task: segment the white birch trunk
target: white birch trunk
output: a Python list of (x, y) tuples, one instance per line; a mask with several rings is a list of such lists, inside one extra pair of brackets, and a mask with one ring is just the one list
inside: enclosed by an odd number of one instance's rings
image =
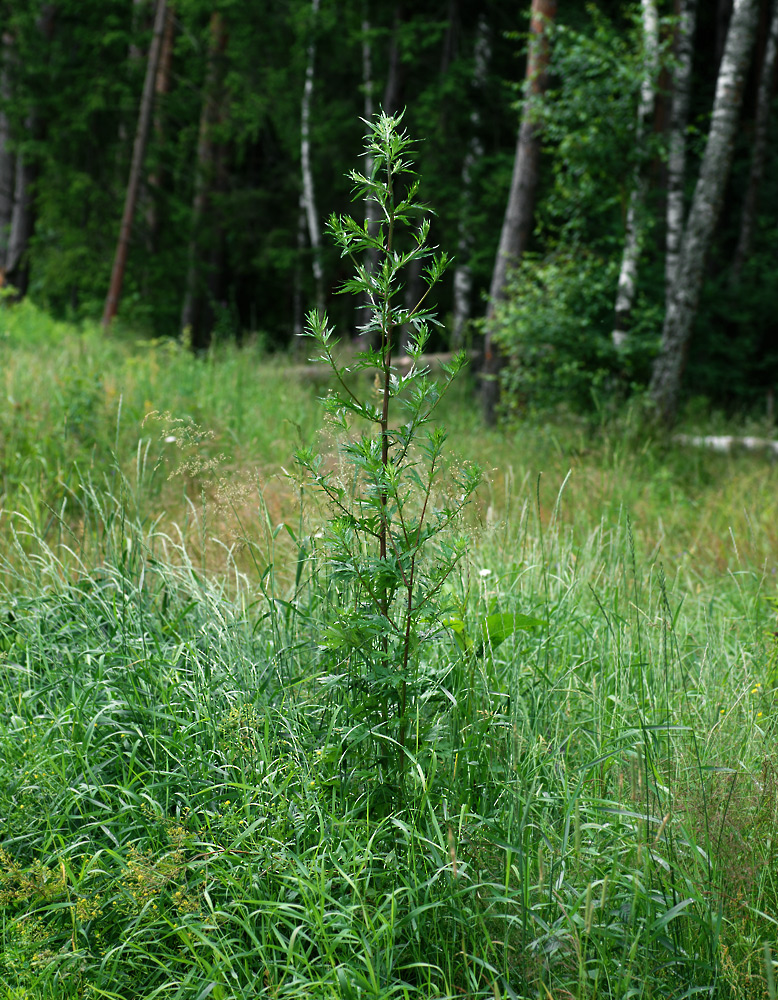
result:
[[(293, 279), (292, 312), (293, 334), (294, 338), (303, 337), (303, 275), (302, 262), (306, 243), (307, 225), (305, 209), (301, 191), (299, 199), (299, 205), (297, 235), (297, 258), (295, 264)], [(299, 341), (295, 338), (294, 343), (296, 352)]]
[(311, 164), (310, 115), (315, 73), (315, 39), (313, 29), (321, 0), (312, 0), (312, 28), (311, 39), (307, 48), (307, 60), (305, 80), (301, 105), (301, 160), (303, 201), (307, 220), (308, 232), (312, 253), (312, 267), (315, 283), (317, 308), (321, 311), (323, 307), (323, 271), (321, 259), (321, 233), (316, 205), (313, 176)]
[[(364, 17), (362, 23), (362, 72), (363, 94), (363, 118), (368, 122), (372, 120), (374, 112), (374, 84), (370, 35), (371, 25), (368, 18)], [(361, 349), (371, 344), (371, 332), (364, 323), (359, 322), (363, 315), (368, 317), (371, 304), (369, 295), (365, 294), (361, 297), (356, 324), (356, 336)], [(365, 222), (368, 230), (373, 236), (377, 232), (378, 222), (377, 205), (371, 198), (367, 197), (365, 201)], [(377, 268), (378, 252), (372, 249), (368, 254), (368, 267), (372, 272)], [(371, 178), (374, 168), (374, 158), (368, 154), (365, 159), (365, 175)]]
[(545, 91), (548, 59), (548, 46), (545, 28), (547, 23), (552, 22), (556, 14), (556, 0), (532, 0), (531, 9), (530, 37), (526, 76), (528, 88), (518, 135), (510, 190), (491, 281), (484, 342), (482, 397), (484, 417), (487, 424), (494, 424), (499, 393), (498, 377), (501, 364), (500, 356), (492, 342), (492, 322), (497, 304), (504, 298), (509, 268), (519, 262), (525, 250), (531, 234), (538, 177), (540, 149), (538, 130), (533, 117), (531, 99)]
[(470, 136), (462, 165), (461, 180), (461, 202), (459, 216), (458, 238), (454, 276), (454, 305), (451, 340), (452, 348), (457, 351), (462, 347), (465, 326), (471, 316), (472, 277), (471, 258), (473, 243), (472, 220), (470, 210), (472, 194), (473, 170), (483, 155), (483, 145), (480, 138), (481, 118), (477, 96), (484, 86), (491, 50), (486, 19), (482, 16), (478, 22), (474, 53), (472, 91), (475, 98), (470, 116)]
[(732, 284), (738, 284), (744, 263), (750, 255), (753, 241), (759, 190), (764, 172), (767, 151), (768, 127), (778, 45), (778, 0), (773, 0), (770, 26), (759, 80), (754, 141), (748, 184), (742, 210), (740, 231), (732, 268)]
[(666, 248), (665, 271), (666, 308), (670, 301), (677, 269), (685, 215), (684, 190), (686, 151), (686, 134), (689, 110), (693, 47), (696, 22), (697, 0), (680, 0), (675, 50), (676, 66), (673, 74), (668, 163), (666, 223)]
[(730, 166), (742, 99), (743, 84), (752, 51), (758, 11), (758, 0), (735, 0), (718, 77), (710, 130), (681, 247), (678, 270), (673, 292), (665, 317), (659, 354), (654, 363), (649, 394), (657, 416), (667, 424), (673, 421), (677, 411), (682, 377), (702, 285), (705, 259), (719, 214)]
[[(618, 349), (622, 348), (627, 340), (636, 291), (638, 267), (642, 240), (642, 228), (641, 220), (647, 185), (645, 166), (641, 163), (637, 168), (633, 187), (630, 195), (625, 228), (625, 239), (615, 307), (615, 321), (612, 337), (614, 346)], [(653, 117), (655, 98), (655, 83), (658, 64), (658, 20), (655, 0), (642, 0), (644, 61), (635, 137), (638, 154), (643, 157), (646, 133)]]

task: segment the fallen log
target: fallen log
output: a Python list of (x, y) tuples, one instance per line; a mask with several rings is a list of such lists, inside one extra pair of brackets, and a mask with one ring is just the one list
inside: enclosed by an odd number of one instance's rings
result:
[(752, 436), (716, 435), (701, 436), (684, 434), (676, 434), (673, 439), (677, 444), (707, 448), (719, 453), (730, 454), (738, 450), (749, 451), (765, 451), (778, 458), (778, 441), (770, 439)]

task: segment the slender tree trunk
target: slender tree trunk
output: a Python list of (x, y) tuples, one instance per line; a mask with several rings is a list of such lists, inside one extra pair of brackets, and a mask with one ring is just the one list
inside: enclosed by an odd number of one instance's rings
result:
[[(165, 142), (164, 98), (169, 92), (175, 30), (175, 17), (173, 8), (168, 5), (154, 89), (155, 94), (153, 128), (157, 149), (163, 149)], [(148, 251), (153, 254), (158, 246), (160, 224), (158, 206), (159, 193), (163, 180), (162, 169), (155, 164), (148, 174), (149, 198), (146, 213)]]
[(150, 47), (132, 158), (130, 173), (116, 251), (102, 319), (103, 328), (108, 328), (116, 314), (121, 294), (141, 176), (143, 162), (151, 118), (155, 82), (161, 47), (166, 15), (166, 0), (157, 0), (157, 4), (152, 42)]
[(741, 217), (739, 237), (733, 261), (731, 277), (733, 285), (738, 285), (744, 264), (750, 256), (755, 226), (759, 190), (764, 173), (767, 151), (768, 127), (774, 84), (776, 57), (778, 50), (778, 0), (773, 0), (769, 32), (760, 74), (757, 101), (754, 141), (750, 172)]
[(2, 38), (0, 74), (0, 154), (0, 282), (4, 281), (7, 264), (7, 256), (14, 202), (16, 156), (11, 147), (11, 132), (9, 119), (4, 109), (11, 102), (11, 89), (10, 76), (13, 59), (13, 37), (4, 31)]
[(321, 257), (321, 232), (315, 198), (315, 191), (311, 161), (310, 116), (315, 74), (315, 24), (321, 0), (312, 0), (312, 12), (311, 35), (307, 50), (307, 61), (305, 81), (301, 106), (301, 162), (303, 199), (308, 227), (308, 232), (312, 253), (312, 266), (315, 284), (317, 308), (321, 311), (324, 303), (323, 280), (323, 269)]
[(711, 7), (716, 1), (715, 33), (715, 56), (717, 69), (719, 68), (724, 51), (727, 37), (729, 23), (733, 7), (733, 0), (711, 0)]
[(718, 77), (710, 130), (681, 247), (678, 270), (672, 296), (666, 313), (659, 354), (654, 363), (649, 394), (657, 416), (668, 425), (674, 420), (679, 402), (680, 387), (704, 274), (704, 263), (718, 217), (729, 172), (741, 105), (743, 84), (752, 51), (758, 11), (758, 0), (735, 0)]
[(456, 260), (454, 275), (454, 303), (451, 342), (453, 350), (459, 350), (463, 346), (465, 326), (470, 318), (472, 303), (472, 277), (471, 258), (474, 241), (470, 208), (472, 197), (473, 174), (476, 166), (483, 155), (483, 146), (480, 135), (481, 119), (478, 96), (484, 85), (491, 52), (487, 21), (482, 15), (478, 22), (474, 52), (474, 60), (472, 82), (472, 110), (470, 114), (470, 135), (462, 165), (460, 187), (461, 193)]
[[(19, 296), (26, 294), (29, 278), (28, 246), (34, 230), (34, 209), (31, 191), (37, 174), (36, 165), (26, 152), (20, 149), (13, 151), (12, 142), (20, 137), (12, 135), (9, 120), (4, 112), (0, 117), (1, 143), (0, 147), (2, 183), (2, 205), (0, 209), (0, 284), (7, 284), (14, 287)], [(2, 96), (5, 101), (13, 98), (13, 75), (17, 58), (12, 35), (4, 33), (2, 47)], [(42, 3), (36, 22), (36, 27), (48, 45), (54, 36), (57, 9), (54, 3)], [(25, 118), (23, 131), (26, 138), (41, 142), (45, 129), (37, 110), (34, 106)]]
[[(299, 197), (299, 205), (297, 235), (297, 255), (294, 268), (293, 279), (292, 311), (293, 315), (293, 334), (296, 339), (303, 336), (303, 270), (302, 263), (306, 244), (307, 230), (306, 215), (302, 192)], [(295, 339), (295, 351), (300, 342)]]
[[(637, 168), (628, 206), (624, 247), (618, 283), (615, 311), (615, 322), (612, 334), (613, 345), (618, 349), (622, 348), (628, 339), (632, 312), (636, 291), (638, 267), (641, 248), (643, 227), (641, 221), (647, 186), (646, 166), (642, 161)], [(641, 84), (636, 133), (636, 144), (639, 156), (643, 156), (646, 134), (654, 114), (655, 101), (654, 97), (658, 59), (658, 20), (655, 0), (642, 0), (642, 10), (644, 57), (643, 76)]]
[(399, 35), (403, 20), (402, 3), (395, 4), (393, 28), (389, 52), (389, 58), (387, 78), (383, 96), (382, 108), (385, 113), (392, 115), (401, 110), (401, 103), (403, 84), (403, 69), (400, 57)]
[[(212, 257), (219, 239), (215, 237), (209, 241), (210, 247), (206, 249), (203, 230), (210, 207), (210, 198), (219, 169), (220, 153), (216, 146), (214, 132), (220, 121), (222, 106), (221, 82), (223, 74), (223, 59), (227, 41), (227, 35), (222, 14), (215, 10), (210, 18), (208, 62), (198, 136), (196, 173), (192, 210), (192, 227), (189, 247), (186, 286), (181, 318), (181, 329), (193, 349), (198, 350), (206, 348), (210, 341), (210, 327), (211, 321), (206, 282), (202, 274), (206, 268), (205, 256)], [(213, 281), (213, 273), (208, 277)]]
[(540, 146), (538, 127), (535, 122), (531, 99), (543, 93), (546, 86), (546, 71), (548, 62), (547, 23), (552, 22), (556, 14), (556, 0), (532, 0), (529, 47), (526, 72), (527, 92), (517, 142), (511, 185), (490, 287), (484, 345), (482, 399), (485, 422), (491, 425), (495, 422), (499, 390), (498, 376), (501, 365), (499, 353), (492, 341), (492, 323), (497, 305), (504, 298), (509, 267), (519, 261), (525, 250), (531, 234), (539, 166)]
[[(374, 112), (374, 92), (375, 86), (373, 73), (372, 50), (370, 39), (371, 23), (366, 15), (362, 22), (362, 73), (363, 95), (363, 117), (368, 122), (372, 120)], [(377, 347), (375, 334), (361, 328), (365, 325), (360, 323), (362, 316), (369, 317), (371, 302), (369, 295), (365, 294), (360, 297), (357, 309), (357, 321), (355, 325), (355, 337), (360, 347)], [(378, 223), (377, 204), (369, 198), (365, 199), (365, 222), (369, 232), (373, 235), (377, 234)], [(372, 273), (378, 267), (378, 251), (373, 249), (368, 252), (368, 267)], [(365, 159), (365, 175), (370, 178), (374, 168), (374, 158), (368, 154)]]
[(686, 133), (688, 122), (691, 82), (692, 59), (696, 22), (697, 0), (678, 0), (676, 11), (678, 18), (675, 42), (675, 53), (676, 65), (673, 75), (667, 181), (665, 285), (666, 291), (666, 309), (669, 307), (678, 266), (685, 213), (684, 194), (686, 151)]

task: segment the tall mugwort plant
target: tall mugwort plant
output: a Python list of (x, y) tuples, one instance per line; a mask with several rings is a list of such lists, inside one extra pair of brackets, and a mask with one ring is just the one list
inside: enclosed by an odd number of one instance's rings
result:
[[(431, 643), (449, 633), (447, 595), (449, 578), (466, 552), (465, 540), (450, 531), (480, 482), (480, 470), (470, 466), (452, 466), (444, 461), (445, 431), (432, 423), (433, 413), (467, 360), (463, 352), (442, 367), (442, 379), (432, 379), (423, 357), (435, 316), (427, 301), (450, 261), (429, 245), (430, 215), (418, 198), (419, 182), (408, 159), (412, 142), (401, 128), (402, 116), (381, 114), (367, 124), (365, 152), (370, 174), (351, 171), (354, 197), (376, 203), (378, 224), (361, 223), (347, 215), (330, 217), (328, 228), (343, 256), (350, 258), (355, 271), (342, 290), (359, 297), (367, 316), (361, 330), (369, 346), (344, 364), (334, 352), (338, 343), (324, 313), (314, 310), (307, 315), (306, 335), (314, 340), (320, 352), (316, 359), (330, 367), (336, 385), (323, 402), (341, 437), (341, 467), (309, 448), (295, 455), (306, 481), (325, 501), (329, 512), (323, 541), (329, 570), (325, 622), (319, 638), (327, 677), (337, 691), (344, 714), (339, 755), (341, 768), (358, 777), (360, 786), (371, 788), (372, 809), (388, 811), (404, 803), (409, 765), (421, 774), (418, 759), (444, 667), (434, 668)], [(420, 267), (424, 289), (415, 305), (401, 305), (400, 291), (411, 267)], [(405, 328), (407, 364), (397, 365), (398, 344)]]

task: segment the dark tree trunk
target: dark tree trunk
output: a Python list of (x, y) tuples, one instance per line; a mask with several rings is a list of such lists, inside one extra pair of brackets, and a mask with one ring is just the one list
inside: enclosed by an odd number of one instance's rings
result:
[[(0, 283), (12, 286), (20, 297), (25, 296), (29, 282), (28, 246), (34, 230), (34, 210), (32, 191), (37, 172), (34, 160), (22, 149), (13, 150), (9, 144), (21, 137), (11, 135), (10, 123), (4, 113), (2, 117), (3, 141), (3, 162), (1, 167), (4, 203), (0, 209), (3, 228), (0, 232), (2, 256), (0, 260)], [(1, 84), (4, 98), (13, 96), (14, 39), (6, 33), (3, 37), (3, 74)], [(54, 3), (44, 3), (36, 20), (36, 26), (46, 43), (50, 43), (54, 34), (57, 9)], [(35, 141), (41, 141), (45, 132), (45, 124), (34, 106), (24, 121), (24, 136)]]
[[(153, 128), (157, 149), (163, 149), (165, 141), (164, 97), (169, 93), (175, 30), (175, 18), (173, 9), (168, 6), (163, 34), (161, 49), (154, 88), (155, 94)], [(149, 198), (146, 212), (147, 242), (149, 252), (153, 254), (158, 249), (160, 224), (158, 206), (159, 193), (163, 182), (163, 175), (160, 167), (156, 164), (150, 171), (148, 177)]]
[(389, 53), (388, 72), (383, 96), (382, 107), (383, 111), (390, 115), (398, 113), (402, 108), (403, 68), (400, 57), (399, 35), (403, 21), (402, 4), (396, 4), (394, 12), (394, 21)]
[(182, 332), (194, 350), (203, 350), (209, 346), (213, 321), (213, 304), (217, 290), (215, 283), (219, 278), (217, 269), (223, 235), (218, 224), (206, 242), (206, 224), (211, 213), (211, 195), (217, 187), (223, 153), (216, 143), (214, 133), (221, 119), (223, 108), (222, 84), (224, 73), (224, 57), (227, 41), (227, 34), (222, 15), (215, 11), (210, 19), (208, 66), (198, 137), (196, 174), (192, 210), (192, 232), (189, 248), (186, 287), (181, 319)]
[(0, 76), (0, 99), (3, 103), (0, 107), (0, 274), (4, 280), (7, 263), (7, 255), (14, 201), (15, 175), (16, 156), (11, 147), (11, 131), (9, 119), (4, 109), (10, 103), (12, 95), (10, 77), (13, 58), (13, 39), (10, 34), (4, 33), (2, 37)]
[(527, 246), (532, 228), (539, 167), (540, 145), (539, 131), (534, 119), (532, 99), (544, 92), (546, 85), (546, 70), (548, 62), (547, 23), (552, 22), (556, 14), (556, 0), (532, 0), (529, 47), (526, 72), (527, 92), (518, 135), (510, 190), (491, 282), (486, 323), (482, 372), (482, 401), (485, 422), (490, 425), (495, 421), (499, 390), (500, 355), (492, 341), (492, 323), (497, 305), (504, 298), (509, 268), (520, 260)]
[(166, 16), (166, 0), (158, 0), (157, 4), (152, 42), (150, 47), (135, 139), (129, 178), (117, 246), (102, 319), (103, 328), (108, 328), (116, 314), (120, 300), (131, 236), (133, 222), (141, 179), (143, 160), (148, 137), (154, 94), (154, 87), (161, 48)]
[(649, 393), (657, 417), (668, 425), (676, 416), (684, 367), (704, 274), (704, 263), (719, 214), (729, 170), (742, 101), (742, 90), (752, 51), (758, 11), (758, 0), (735, 0), (725, 47), (718, 76), (711, 124), (694, 196), (682, 242), (676, 279), (666, 313), (659, 354), (654, 363)]
[(731, 278), (734, 286), (739, 282), (743, 266), (750, 256), (755, 228), (759, 190), (764, 173), (767, 151), (768, 129), (770, 110), (774, 89), (776, 58), (778, 51), (778, 0), (773, 0), (769, 31), (760, 73), (758, 92), (753, 151), (748, 182), (741, 217), (739, 237), (733, 261)]

